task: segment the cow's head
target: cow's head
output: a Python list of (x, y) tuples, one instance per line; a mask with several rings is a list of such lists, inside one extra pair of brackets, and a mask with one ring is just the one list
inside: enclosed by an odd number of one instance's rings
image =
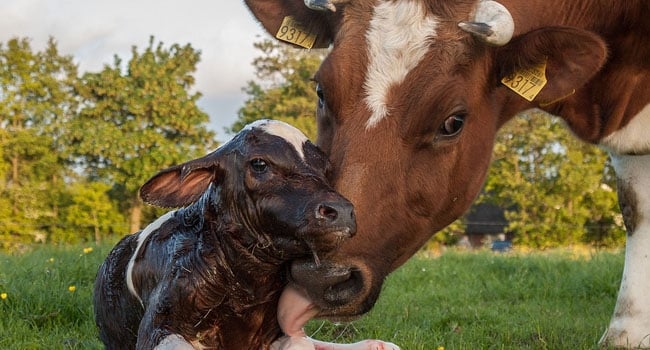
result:
[[(320, 316), (334, 318), (358, 315), (370, 309), (376, 300), (385, 276), (405, 262), (436, 232), (463, 214), (480, 190), (487, 170), (497, 129), (518, 111), (561, 99), (583, 86), (602, 65), (606, 55), (605, 45), (597, 36), (583, 30), (565, 27), (544, 27), (540, 19), (526, 16), (543, 10), (526, 1), (524, 8), (488, 1), (404, 0), (350, 0), (346, 2), (317, 0), (294, 0), (245, 0), (253, 13), (270, 33), (286, 41), (287, 28), (295, 26), (282, 21), (288, 16), (303, 26), (299, 31), (315, 36), (314, 46), (333, 46), (315, 76), (318, 95), (318, 145), (328, 154), (333, 165), (333, 181), (337, 189), (355, 204), (359, 233), (328, 258), (326, 264), (316, 266), (307, 262), (293, 264), (292, 277), (323, 310)], [(522, 70), (545, 63), (546, 85), (530, 103), (509, 89), (500, 81)]]
[(259, 250), (267, 249), (275, 257), (284, 260), (294, 257), (302, 256), (311, 251), (318, 262), (318, 255), (336, 248), (340, 242), (356, 233), (356, 223), (352, 204), (336, 192), (325, 179), (330, 167), (326, 156), (297, 129), (283, 122), (264, 120), (249, 125), (227, 143), (208, 155), (164, 170), (152, 177), (139, 191), (144, 202), (164, 207), (184, 207), (203, 199), (205, 209), (215, 208), (223, 230), (249, 233), (236, 239), (247, 240)]

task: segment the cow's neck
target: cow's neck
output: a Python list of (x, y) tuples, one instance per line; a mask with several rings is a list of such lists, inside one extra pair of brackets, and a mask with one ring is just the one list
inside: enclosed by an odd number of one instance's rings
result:
[(650, 22), (644, 16), (650, 9), (650, 1), (632, 1), (608, 2), (604, 5), (599, 1), (565, 1), (561, 0), (529, 1), (505, 0), (501, 2), (512, 11), (517, 35), (544, 26), (567, 26), (585, 29), (596, 33), (606, 41), (609, 50), (607, 62), (600, 72), (585, 86), (551, 104), (540, 106), (544, 110), (564, 118), (577, 136), (589, 142), (602, 144), (615, 153), (650, 153), (650, 145), (647, 141), (630, 139), (630, 132), (615, 134), (630, 123), (632, 131), (650, 127), (650, 66), (648, 59), (650, 55), (650, 46), (646, 40), (650, 35)]

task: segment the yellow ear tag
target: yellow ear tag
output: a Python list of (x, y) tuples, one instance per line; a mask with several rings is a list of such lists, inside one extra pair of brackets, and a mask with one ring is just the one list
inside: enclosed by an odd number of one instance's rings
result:
[(316, 40), (317, 35), (308, 31), (299, 23), (291, 16), (286, 16), (283, 21), (278, 31), (275, 36), (277, 39), (297, 45), (308, 49), (312, 48)]
[(546, 61), (544, 62), (536, 66), (535, 66), (515, 72), (512, 76), (504, 77), (501, 81), (504, 85), (527, 100), (532, 101), (539, 93), (546, 84), (547, 80), (545, 75)]

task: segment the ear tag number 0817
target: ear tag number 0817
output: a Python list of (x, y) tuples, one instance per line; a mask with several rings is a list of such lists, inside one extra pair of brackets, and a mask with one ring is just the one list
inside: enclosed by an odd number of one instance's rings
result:
[(307, 30), (291, 16), (286, 16), (283, 21), (278, 31), (275, 35), (277, 39), (294, 44), (300, 46), (304, 48), (311, 49), (316, 41), (316, 34), (312, 33)]
[(539, 93), (546, 84), (547, 80), (545, 75), (546, 61), (538, 65), (517, 71), (510, 76), (504, 77), (501, 81), (504, 85), (527, 100), (532, 101)]

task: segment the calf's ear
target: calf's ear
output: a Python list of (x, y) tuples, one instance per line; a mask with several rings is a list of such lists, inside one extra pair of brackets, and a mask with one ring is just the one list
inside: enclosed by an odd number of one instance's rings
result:
[[(508, 44), (498, 49), (497, 60), (497, 66), (499, 70), (499, 79), (506, 77), (512, 77), (523, 71), (545, 64), (544, 71), (547, 82), (536, 97), (534, 97), (534, 101), (542, 105), (557, 101), (569, 96), (586, 83), (602, 68), (607, 58), (607, 48), (605, 42), (597, 35), (591, 32), (580, 29), (568, 27), (545, 27), (516, 37)], [(516, 85), (524, 90), (528, 86)], [(512, 85), (521, 83), (514, 81)]]
[[(319, 11), (313, 10), (307, 7), (304, 0), (245, 0), (245, 2), (253, 14), (261, 23), (268, 33), (279, 40), (299, 47), (314, 48), (327, 48), (333, 39), (333, 27), (339, 12)], [(304, 45), (309, 42), (309, 46)]]
[(160, 172), (147, 181), (140, 189), (140, 196), (145, 203), (167, 208), (178, 207), (183, 207), (191, 204), (198, 200), (208, 188), (211, 183), (218, 181), (222, 176), (223, 172), (218, 160), (217, 154), (214, 152), (204, 157), (171, 167)]

